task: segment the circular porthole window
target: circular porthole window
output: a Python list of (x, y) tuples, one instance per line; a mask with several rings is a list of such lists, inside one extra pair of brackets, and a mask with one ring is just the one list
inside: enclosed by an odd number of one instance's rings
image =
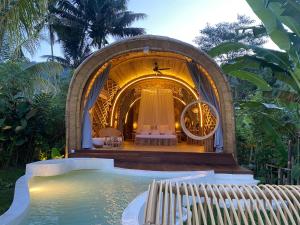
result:
[(211, 103), (204, 101), (200, 100), (196, 100), (186, 105), (181, 114), (180, 123), (181, 123), (181, 127), (185, 134), (190, 138), (196, 140), (204, 140), (212, 136), (216, 131), (219, 125), (220, 119), (219, 113), (215, 107)]

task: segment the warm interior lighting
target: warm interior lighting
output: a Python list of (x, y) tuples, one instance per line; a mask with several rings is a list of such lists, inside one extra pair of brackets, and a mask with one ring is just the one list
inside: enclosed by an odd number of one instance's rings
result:
[(137, 128), (137, 122), (134, 122), (133, 125), (133, 129), (136, 130)]
[(140, 97), (136, 99), (130, 104), (129, 109), (126, 114), (125, 119), (125, 124), (127, 124), (128, 114), (130, 110), (137, 101), (140, 100)]
[[(113, 71), (121, 66), (123, 67), (123, 64), (130, 64), (129, 62), (142, 62), (146, 62), (147, 65), (153, 61), (153, 59), (158, 59), (163, 64), (170, 60), (174, 61), (185, 62), (186, 60), (190, 61), (192, 60), (181, 55), (171, 53), (159, 52), (150, 52), (148, 46), (146, 46), (143, 51), (128, 55), (116, 57), (109, 62), (107, 62), (101, 66), (93, 77), (88, 87), (85, 96), (86, 98), (95, 80), (99, 75), (107, 66), (110, 63), (114, 64), (112, 70), (111, 68), (111, 73), (115, 73)], [(113, 127), (114, 121), (113, 117), (115, 113), (115, 108), (119, 98), (124, 90), (125, 90), (131, 85), (142, 80), (151, 79), (153, 78), (158, 79), (167, 79), (175, 81), (182, 84), (190, 90), (192, 90), (192, 92), (195, 96), (196, 99), (198, 99), (198, 93), (194, 94), (195, 90), (191, 88), (192, 82), (184, 76), (180, 78), (185, 80), (176, 79), (179, 77), (177, 72), (172, 70), (168, 71), (169, 74), (162, 75), (153, 75), (145, 77), (144, 74), (148, 74), (152, 72), (152, 67), (145, 66), (135, 74), (133, 73), (129, 73), (130, 76), (126, 79), (122, 76), (122, 80), (118, 82), (120, 86), (123, 87), (117, 95), (113, 104), (111, 114), (109, 120), (109, 125)], [(216, 95), (218, 101), (219, 101), (219, 97), (217, 89), (215, 84), (212, 78), (208, 72), (202, 66), (197, 64), (198, 69), (202, 72), (202, 74), (208, 78), (213, 89)], [(203, 118), (201, 106), (199, 107), (200, 113), (200, 126), (203, 127)], [(106, 97), (104, 93), (101, 92), (101, 97)], [(182, 75), (186, 75), (185, 71)], [(131, 68), (127, 66), (129, 69)]]
[(186, 106), (186, 102), (185, 102), (181, 99), (175, 96), (172, 97), (177, 100), (183, 104), (185, 106)]
[(31, 187), (29, 190), (29, 192), (38, 192), (42, 191), (42, 188), (38, 187)]
[(100, 74), (104, 71), (105, 68), (106, 70), (107, 65), (108, 67), (109, 62), (107, 62), (104, 64), (99, 68), (90, 82), (87, 89), (85, 93), (85, 101), (90, 91), (93, 86), (94, 83), (96, 79), (99, 75)]
[(180, 125), (179, 122), (175, 122), (175, 128), (178, 129), (179, 129)]
[(212, 87), (215, 94), (217, 98), (218, 102), (220, 102), (219, 98), (219, 94), (216, 86), (212, 78), (208, 72), (207, 72), (205, 68), (198, 64), (197, 65), (198, 69), (203, 73), (201, 74), (204, 74), (209, 81), (211, 86)]
[(125, 124), (127, 124), (128, 114), (129, 110), (126, 114), (125, 119)]
[(171, 67), (170, 69), (163, 72), (164, 75), (177, 77), (177, 73), (183, 76), (178, 77), (183, 80), (190, 85), (193, 86), (193, 82), (191, 78), (185, 65), (187, 60), (191, 60), (187, 57), (176, 53), (166, 52), (162, 52), (154, 50), (147, 52), (147, 47), (146, 49), (147, 54), (143, 51), (132, 52), (124, 55), (117, 56), (112, 59), (113, 63), (112, 62), (113, 67), (111, 70), (111, 78), (117, 82), (120, 88), (124, 88), (122, 87), (132, 80), (148, 74), (148, 75), (153, 74), (153, 70), (154, 62), (158, 62), (159, 66), (168, 68)]
[(194, 107), (192, 110), (193, 113), (198, 114), (199, 111), (197, 107)]
[(201, 104), (198, 104), (198, 107), (194, 107), (191, 111), (196, 114), (198, 114), (200, 111), (200, 116), (199, 114), (200, 118), (200, 127), (203, 127), (203, 120), (202, 109)]
[[(113, 104), (112, 109), (110, 120), (110, 126), (113, 126), (113, 116), (115, 113), (116, 103), (117, 105), (118, 100), (123, 92), (126, 91), (127, 88), (136, 83), (144, 80), (155, 79), (159, 79), (170, 80), (178, 83), (184, 86), (185, 87), (194, 95), (195, 99), (197, 99), (199, 98), (197, 92), (186, 83), (185, 82), (175, 78), (166, 76), (154, 75), (156, 76), (150, 75), (152, 76), (147, 76), (136, 79), (131, 81), (124, 86), (117, 95)], [(202, 111), (200, 114), (200, 122), (202, 126)]]
[[(137, 101), (141, 99), (141, 97), (139, 97), (136, 99), (130, 104), (129, 109), (126, 114), (125, 117), (125, 124), (127, 124), (128, 116), (130, 110)], [(175, 96), (172, 97), (177, 100), (183, 104), (185, 106), (186, 106), (186, 102), (185, 102), (181, 99)]]

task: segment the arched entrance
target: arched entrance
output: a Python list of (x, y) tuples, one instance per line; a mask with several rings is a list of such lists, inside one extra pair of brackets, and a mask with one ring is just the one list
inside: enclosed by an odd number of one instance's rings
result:
[[(153, 71), (148, 65), (158, 61), (161, 66), (172, 68), (166, 72), (166, 77), (171, 77), (175, 80), (181, 80), (195, 90), (195, 85), (186, 66), (186, 62), (195, 62), (200, 71), (209, 81), (218, 99), (220, 110), (220, 119), (222, 127), (224, 147), (222, 152), (235, 154), (235, 126), (233, 106), (231, 93), (229, 85), (225, 77), (216, 63), (211, 58), (201, 51), (193, 46), (177, 40), (165, 37), (148, 35), (127, 39), (110, 45), (94, 53), (83, 62), (76, 70), (70, 85), (68, 95), (66, 109), (66, 150), (66, 154), (73, 149), (81, 149), (82, 127), (83, 110), (86, 97), (93, 83), (107, 64), (111, 65), (110, 75), (111, 81), (117, 83), (112, 91), (107, 108), (107, 117), (112, 118), (108, 115), (114, 116), (113, 107), (117, 99), (118, 94), (131, 80), (140, 79), (145, 76), (154, 76)], [(114, 125), (112, 121), (108, 121), (109, 125)]]

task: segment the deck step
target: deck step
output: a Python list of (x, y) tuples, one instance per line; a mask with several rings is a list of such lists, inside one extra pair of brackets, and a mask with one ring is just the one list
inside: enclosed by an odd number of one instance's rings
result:
[(144, 151), (100, 150), (79, 150), (74, 153), (68, 155), (72, 158), (107, 158), (114, 159), (115, 165), (117, 167), (135, 169), (169, 171), (181, 171), (204, 170), (213, 170), (220, 173), (228, 173), (251, 174), (251, 171), (238, 166), (232, 154), (222, 153), (199, 153), (177, 152), (164, 152), (162, 151), (158, 152)]
[(216, 165), (212, 166), (202, 165), (180, 164), (172, 164), (168, 163), (162, 164), (147, 163), (133, 162), (127, 162), (120, 160), (115, 160), (115, 167), (130, 169), (150, 170), (153, 171), (205, 171), (214, 170), (215, 173), (219, 173), (238, 174), (251, 174), (253, 173), (249, 170), (239, 166), (220, 166)]
[(136, 151), (106, 150), (79, 150), (74, 153), (69, 155), (69, 157), (79, 157), (110, 158), (129, 162), (152, 163), (161, 163), (180, 164), (203, 165), (238, 166), (232, 154), (224, 153), (196, 153), (174, 152), (166, 152)]

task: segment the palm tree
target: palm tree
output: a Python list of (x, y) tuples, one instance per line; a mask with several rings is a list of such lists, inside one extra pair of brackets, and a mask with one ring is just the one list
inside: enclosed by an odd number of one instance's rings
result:
[(36, 48), (37, 44), (37, 40), (41, 29), (41, 25), (45, 19), (46, 14), (48, 6), (48, 0), (1, 0), (0, 3), (0, 47), (1, 49), (5, 43), (5, 45), (9, 44), (9, 48), (15, 52), (16, 50), (20, 50), (21, 46), (31, 53), (33, 53)]
[[(75, 67), (95, 49), (99, 49), (109, 43), (108, 39), (111, 37), (121, 38), (143, 34), (146, 32), (143, 28), (131, 27), (131, 25), (135, 20), (143, 19), (146, 15), (142, 13), (134, 13), (127, 10), (127, 0), (59, 0), (48, 7), (52, 17), (52, 27), (54, 31), (58, 36), (58, 40), (62, 45), (64, 52), (64, 58), (71, 66)], [(56, 60), (63, 61), (61, 58), (55, 57)]]

